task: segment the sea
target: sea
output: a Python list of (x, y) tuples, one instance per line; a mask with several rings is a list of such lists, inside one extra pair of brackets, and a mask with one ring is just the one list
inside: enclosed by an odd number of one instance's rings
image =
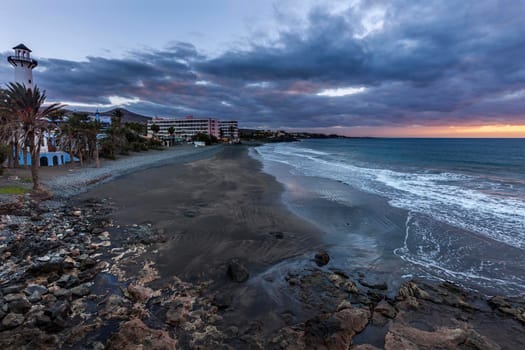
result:
[(525, 296), (525, 139), (424, 139), (338, 138), (334, 139), (311, 139), (287, 143), (270, 143), (250, 149), (251, 155), (263, 163), (263, 171), (274, 176), (284, 186), (283, 199), (292, 212), (314, 224), (324, 232), (323, 240), (326, 249), (332, 257), (331, 265), (353, 272), (359, 272), (395, 287), (412, 278), (421, 278), (438, 281), (449, 281), (487, 295)]

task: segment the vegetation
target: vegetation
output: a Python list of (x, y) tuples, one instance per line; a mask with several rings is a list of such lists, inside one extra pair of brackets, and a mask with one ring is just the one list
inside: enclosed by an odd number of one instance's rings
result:
[(71, 159), (78, 158), (82, 167), (86, 159), (88, 162), (95, 161), (98, 168), (99, 167), (98, 136), (101, 127), (99, 121), (93, 120), (90, 119), (87, 114), (75, 113), (69, 119), (68, 123), (63, 125), (59, 129), (58, 138), (58, 142), (62, 150), (69, 153)]
[(28, 192), (28, 189), (24, 187), (20, 186), (7, 186), (3, 187), (0, 187), (0, 194), (3, 195), (20, 195), (24, 194)]
[(4, 119), (2, 137), (11, 145), (16, 164), (18, 161), (18, 156), (21, 145), (24, 150), (28, 149), (31, 159), (31, 171), (33, 183), (33, 191), (38, 192), (42, 190), (39, 177), (39, 162), (41, 145), (43, 140), (44, 134), (48, 129), (49, 125), (45, 117), (61, 110), (62, 106), (56, 103), (43, 107), (46, 97), (45, 91), (40, 91), (36, 85), (33, 89), (27, 88), (23, 85), (18, 83), (9, 83), (7, 89), (2, 93), (2, 97), (0, 101), (0, 114)]
[(156, 135), (160, 130), (160, 126), (156, 124), (152, 124), (151, 127), (150, 127), (154, 135)]
[(162, 148), (162, 142), (155, 140), (150, 140), (146, 138), (147, 128), (145, 125), (139, 123), (133, 122), (122, 124), (122, 119), (123, 115), (121, 109), (116, 109), (113, 113), (111, 126), (105, 131), (106, 137), (102, 139), (101, 146), (100, 155), (105, 158), (111, 159), (115, 159), (117, 154), (124, 155), (128, 155), (130, 151), (137, 152), (146, 151), (150, 149), (157, 149)]

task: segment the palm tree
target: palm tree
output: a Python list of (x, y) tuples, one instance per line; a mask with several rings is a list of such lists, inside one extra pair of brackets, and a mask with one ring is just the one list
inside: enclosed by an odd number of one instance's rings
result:
[(150, 128), (152, 131), (154, 135), (155, 137), (156, 135), (160, 130), (160, 126), (156, 124), (152, 124)]
[(115, 127), (116, 128), (120, 128), (123, 115), (123, 113), (121, 109), (118, 108), (113, 111), (111, 121), (111, 125)]
[(39, 175), (39, 166), (40, 150), (41, 144), (44, 134), (48, 127), (48, 123), (45, 118), (49, 114), (54, 113), (64, 107), (60, 104), (56, 103), (43, 107), (46, 97), (45, 91), (40, 92), (39, 88), (36, 85), (32, 90), (19, 83), (9, 83), (8, 88), (5, 93), (6, 97), (2, 104), (2, 109), (16, 118), (16, 121), (21, 124), (22, 136), (22, 143), (28, 145), (31, 158), (31, 171), (33, 183), (33, 191), (38, 192), (42, 191)]

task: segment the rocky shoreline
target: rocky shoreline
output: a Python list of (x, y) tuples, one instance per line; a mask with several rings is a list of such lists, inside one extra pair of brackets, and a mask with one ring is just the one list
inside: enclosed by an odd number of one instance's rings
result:
[[(351, 275), (331, 267), (326, 252), (312, 253), (312, 264), (297, 271), (291, 270), (282, 277), (289, 294), (310, 313), (306, 319), (298, 321), (292, 311), (280, 315), (285, 327), (269, 332), (255, 319), (242, 327), (233, 326), (224, 319), (235, 307), (230, 295), (223, 295), (210, 288), (210, 282), (188, 283), (174, 276), (170, 279), (160, 278), (155, 265), (149, 258), (169, 237), (147, 225), (116, 226), (111, 220), (112, 202), (103, 199), (39, 201), (25, 195), (17, 202), (0, 207), (0, 348), (5, 349), (118, 349), (127, 348), (162, 349), (188, 348), (203, 349), (302, 349), (306, 348), (327, 349), (516, 349), (525, 347), (525, 305), (522, 301), (499, 297), (488, 298), (465, 291), (450, 283), (436, 284), (420, 281), (411, 281), (403, 285), (393, 298), (389, 297), (387, 285), (368, 280), (364, 274)], [(241, 285), (251, 278), (250, 273), (240, 262), (232, 262), (222, 271), (235, 284)]]

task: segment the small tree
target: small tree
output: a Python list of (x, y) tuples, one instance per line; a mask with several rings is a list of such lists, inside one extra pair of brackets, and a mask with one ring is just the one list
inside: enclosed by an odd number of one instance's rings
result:
[(167, 132), (171, 135), (170, 136), (174, 137), (173, 136), (175, 132), (175, 128), (172, 126), (170, 126), (167, 131), (169, 131)]

